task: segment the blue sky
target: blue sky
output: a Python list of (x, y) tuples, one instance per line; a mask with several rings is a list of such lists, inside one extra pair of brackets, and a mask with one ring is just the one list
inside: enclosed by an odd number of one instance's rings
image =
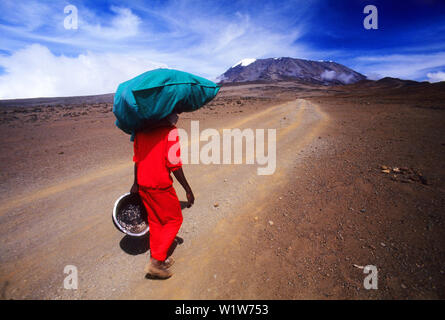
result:
[[(356, 0), (232, 1), (202, 1), (198, 0), (152, 1), (33, 1), (1, 0), (0, 5), (0, 98), (13, 98), (94, 94), (114, 92), (119, 83), (150, 69), (161, 67), (176, 68), (203, 76), (213, 80), (243, 58), (261, 58), (286, 56), (316, 60), (332, 60), (343, 64), (373, 79), (389, 76), (416, 80), (445, 81), (445, 0), (367, 1)], [(365, 5), (375, 5), (378, 10), (378, 30), (366, 30), (363, 26)], [(75, 5), (78, 13), (78, 29), (66, 29), (63, 22), (68, 15), (63, 10), (68, 5)]]

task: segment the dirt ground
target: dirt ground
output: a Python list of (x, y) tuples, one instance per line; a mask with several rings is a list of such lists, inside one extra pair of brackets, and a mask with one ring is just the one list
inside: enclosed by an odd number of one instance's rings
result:
[[(133, 177), (132, 146), (129, 137), (116, 128), (110, 104), (104, 103), (21, 108), (3, 108), (0, 112), (0, 242), (0, 293), (2, 299), (393, 299), (445, 299), (444, 207), (445, 109), (443, 84), (429, 85), (386, 80), (348, 86), (322, 87), (285, 82), (272, 84), (250, 84), (223, 87), (217, 98), (198, 112), (182, 115), (177, 126), (189, 130), (191, 120), (199, 120), (200, 128), (272, 128), (277, 129), (277, 166), (274, 175), (262, 176), (257, 174), (257, 165), (220, 165), (186, 164), (184, 170), (195, 193), (196, 201), (194, 207), (183, 210), (184, 220), (173, 255), (176, 259), (173, 277), (165, 281), (146, 279), (142, 270), (149, 256), (148, 238), (134, 239), (119, 233), (112, 224), (111, 213), (115, 200), (130, 189)], [(375, 265), (378, 271), (378, 290), (366, 290), (363, 285), (364, 275), (362, 266)], [(77, 291), (63, 288), (65, 265), (74, 265), (78, 268), (79, 283)], [(179, 185), (175, 184), (180, 200), (184, 202), (185, 196)]]

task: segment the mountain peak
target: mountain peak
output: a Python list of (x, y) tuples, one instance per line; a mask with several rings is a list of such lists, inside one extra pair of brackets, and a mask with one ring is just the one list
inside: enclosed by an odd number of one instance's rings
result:
[(246, 58), (239, 61), (239, 62), (232, 66), (232, 68), (234, 68), (239, 65), (243, 67), (245, 67), (252, 63), (256, 61), (256, 59), (254, 58)]
[(228, 83), (252, 81), (272, 81), (297, 80), (321, 84), (345, 84), (354, 83), (367, 78), (363, 75), (345, 66), (332, 61), (316, 61), (286, 57), (274, 57), (276, 58), (255, 59), (251, 58), (243, 59), (233, 66), (216, 79), (221, 83)]

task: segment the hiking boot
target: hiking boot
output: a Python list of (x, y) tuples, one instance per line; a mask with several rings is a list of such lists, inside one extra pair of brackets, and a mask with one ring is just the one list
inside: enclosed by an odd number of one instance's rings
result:
[(166, 279), (172, 276), (172, 272), (168, 270), (167, 269), (164, 264), (160, 262), (158, 263), (151, 261), (145, 266), (144, 270), (145, 272), (150, 275), (158, 278), (165, 279)]
[(174, 264), (175, 260), (174, 261), (173, 257), (168, 257), (163, 263), (165, 267), (165, 268), (169, 268)]

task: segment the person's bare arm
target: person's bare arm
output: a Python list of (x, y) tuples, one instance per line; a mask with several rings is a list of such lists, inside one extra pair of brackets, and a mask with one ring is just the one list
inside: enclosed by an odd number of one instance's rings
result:
[(139, 187), (137, 181), (137, 164), (135, 161), (134, 168), (134, 182), (130, 190), (130, 193), (138, 193)]
[(184, 189), (186, 193), (186, 195), (188, 202), (187, 206), (188, 208), (192, 206), (195, 200), (194, 195), (191, 188), (188, 183), (185, 177), (182, 167), (174, 171), (173, 172), (173, 173), (175, 177)]

